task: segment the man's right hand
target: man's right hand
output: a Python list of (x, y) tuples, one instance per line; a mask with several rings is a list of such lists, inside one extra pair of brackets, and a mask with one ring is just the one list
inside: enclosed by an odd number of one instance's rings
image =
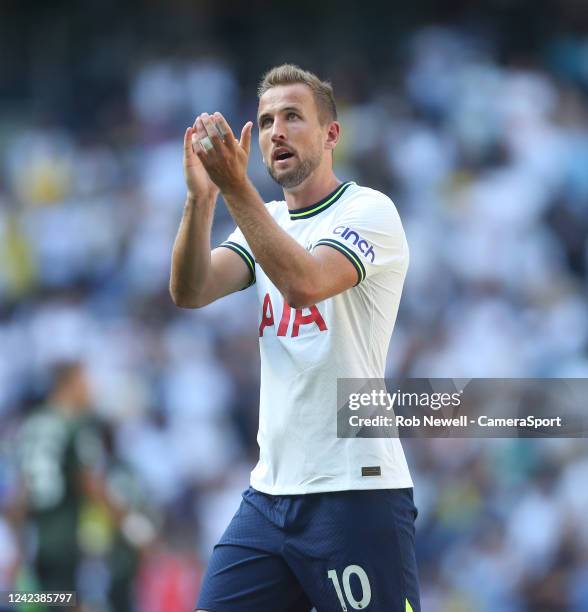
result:
[(200, 308), (224, 296), (244, 288), (250, 283), (252, 274), (249, 267), (240, 255), (227, 248), (221, 247), (211, 250), (211, 230), (215, 204), (219, 190), (209, 177), (207, 172), (194, 151), (200, 144), (191, 140), (197, 133), (197, 121), (194, 126), (187, 129), (184, 136), (184, 151), (183, 162), (187, 191), (187, 199), (173, 249), (170, 279), (170, 294), (175, 304), (180, 307), (189, 308)]
[(183, 160), (184, 174), (188, 192), (187, 196), (194, 201), (216, 202), (219, 192), (218, 188), (209, 177), (203, 165), (194, 151), (194, 146), (200, 146), (196, 141), (193, 145), (192, 139), (196, 134), (196, 123), (194, 126), (187, 128), (184, 137), (184, 151)]

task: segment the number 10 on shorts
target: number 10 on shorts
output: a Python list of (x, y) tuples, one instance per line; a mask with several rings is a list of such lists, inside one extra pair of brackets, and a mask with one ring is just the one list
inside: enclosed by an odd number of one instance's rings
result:
[[(343, 592), (336, 569), (328, 570), (327, 576), (332, 582), (343, 611), (347, 612), (348, 610), (345, 599), (346, 599), (353, 610), (362, 610), (368, 607), (371, 600), (371, 589), (368, 577), (366, 573), (362, 567), (357, 565), (349, 565), (343, 571), (342, 576)], [(353, 573), (359, 578), (362, 591), (360, 600), (356, 599), (351, 591), (350, 578)]]

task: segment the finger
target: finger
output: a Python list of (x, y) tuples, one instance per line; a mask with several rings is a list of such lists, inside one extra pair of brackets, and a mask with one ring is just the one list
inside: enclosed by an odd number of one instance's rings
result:
[(199, 144), (194, 148), (196, 157), (198, 158), (207, 171), (208, 170), (208, 166), (210, 162), (210, 157), (208, 152)]
[(224, 135), (224, 142), (227, 146), (231, 147), (238, 142), (234, 136), (233, 132), (228, 123), (220, 112), (215, 112), (214, 116), (216, 123), (219, 129)]
[(195, 120), (192, 128), (191, 129), (191, 142), (193, 151), (195, 156), (202, 162), (207, 152), (202, 145), (202, 139), (207, 138), (207, 134), (202, 121), (202, 115), (199, 115)]
[(249, 120), (242, 129), (240, 142), (239, 143), (249, 157), (250, 150), (252, 133), (253, 123)]
[(186, 158), (191, 158), (194, 154), (194, 150), (192, 144), (192, 139), (193, 129), (190, 127), (188, 127), (185, 132), (184, 137), (184, 153)]
[(215, 127), (219, 134), (222, 141), (224, 141), (224, 140), (227, 135), (225, 129), (221, 124), (219, 120), (220, 113), (215, 113), (212, 117), (213, 122)]
[(203, 115), (199, 115), (194, 123), (192, 139), (193, 150), (197, 154), (202, 150), (206, 153), (214, 147), (208, 136), (202, 120)]
[(213, 146), (216, 150), (220, 150), (222, 144), (222, 140), (219, 131), (216, 127), (216, 123), (211, 116), (206, 113), (202, 114), (202, 122), (205, 129), (207, 135), (211, 142)]
[(196, 119), (194, 123), (193, 130), (193, 132), (198, 140), (205, 137), (207, 135), (204, 126), (202, 122), (202, 115), (199, 115)]
[(202, 149), (194, 129), (190, 127), (186, 131), (184, 138), (184, 156), (185, 162), (191, 165), (196, 161), (198, 151)]
[[(192, 159), (200, 147), (200, 141), (198, 137), (194, 128), (188, 128), (187, 134), (185, 136), (185, 150), (187, 155)], [(188, 148), (187, 145), (191, 145)]]

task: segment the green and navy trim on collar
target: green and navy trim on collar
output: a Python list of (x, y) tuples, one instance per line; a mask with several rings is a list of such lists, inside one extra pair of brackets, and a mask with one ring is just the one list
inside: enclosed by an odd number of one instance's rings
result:
[(247, 288), (254, 284), (256, 280), (255, 269), (255, 261), (252, 255), (243, 247), (237, 243), (232, 241), (225, 241), (219, 246), (227, 248), (235, 252), (241, 257), (248, 267), (250, 271), (251, 277), (250, 281), (243, 289)]
[(316, 242), (314, 246), (325, 245), (334, 248), (343, 254), (354, 266), (358, 274), (358, 280), (356, 284), (357, 285), (365, 279), (366, 275), (365, 267), (355, 252), (346, 245), (333, 239), (321, 239)]
[(315, 216), (333, 205), (342, 195), (349, 186), (354, 183), (351, 181), (346, 181), (337, 187), (334, 191), (318, 202), (309, 206), (300, 209), (290, 210), (289, 208), (289, 215), (291, 220), (306, 219)]

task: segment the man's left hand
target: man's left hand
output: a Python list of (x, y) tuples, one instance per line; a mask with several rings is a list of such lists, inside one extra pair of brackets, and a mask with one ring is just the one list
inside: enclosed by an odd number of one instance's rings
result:
[(230, 127), (220, 112), (211, 115), (204, 113), (197, 118), (194, 145), (194, 150), (202, 163), (212, 181), (217, 185), (223, 194), (235, 193), (239, 191), (247, 181), (247, 167), (250, 148), (253, 123), (249, 121), (243, 127), (240, 140), (236, 139)]

